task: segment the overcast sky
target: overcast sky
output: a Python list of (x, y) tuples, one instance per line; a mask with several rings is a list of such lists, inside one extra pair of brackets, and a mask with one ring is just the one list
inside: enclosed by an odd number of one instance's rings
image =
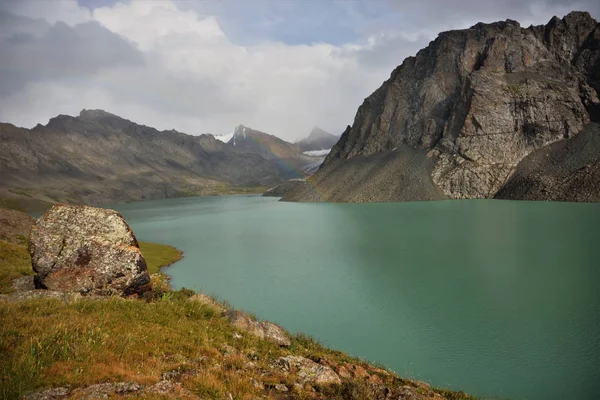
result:
[(586, 10), (598, 19), (600, 15), (600, 1), (547, 0), (543, 1), (495, 0), (356, 0), (288, 0), (190, 1), (168, 0), (118, 1), (112, 0), (0, 0), (0, 121), (30, 128), (58, 114), (77, 115), (81, 109), (103, 109), (142, 124), (194, 134), (228, 134), (240, 123), (293, 141), (307, 135), (315, 124), (337, 135), (353, 121), (358, 105), (385, 80), (396, 66), (436, 37), (439, 31), (469, 27), (480, 21), (489, 22), (511, 18), (525, 26), (545, 23), (554, 15), (561, 17), (572, 10)]

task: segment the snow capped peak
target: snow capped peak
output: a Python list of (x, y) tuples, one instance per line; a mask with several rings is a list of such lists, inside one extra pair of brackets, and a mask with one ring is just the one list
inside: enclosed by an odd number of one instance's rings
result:
[(215, 138), (216, 139), (222, 142), (227, 143), (231, 140), (234, 135), (232, 132), (231, 134), (219, 135), (213, 135)]
[(239, 125), (235, 130), (233, 134), (233, 143), (235, 146), (236, 137), (239, 141), (239, 139), (246, 139), (247, 137), (247, 130), (249, 130), (250, 129), (242, 125)]
[(248, 128), (244, 127), (246, 126), (240, 125), (236, 127), (234, 131), (234, 135), (245, 135), (246, 129)]

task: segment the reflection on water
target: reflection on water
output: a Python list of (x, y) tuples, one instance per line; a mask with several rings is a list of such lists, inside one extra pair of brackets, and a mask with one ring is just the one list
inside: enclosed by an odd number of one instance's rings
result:
[(513, 202), (485, 200), (380, 204), (314, 204), (282, 203), (268, 198), (238, 196), (217, 198), (194, 198), (143, 202), (119, 206), (140, 239), (172, 244), (183, 250), (186, 257), (168, 272), (175, 287), (186, 287), (216, 295), (241, 308), (284, 325), (288, 330), (309, 333), (328, 345), (382, 363), (405, 375), (476, 394), (515, 399), (593, 399), (600, 391), (600, 215), (600, 204), (583, 204)]

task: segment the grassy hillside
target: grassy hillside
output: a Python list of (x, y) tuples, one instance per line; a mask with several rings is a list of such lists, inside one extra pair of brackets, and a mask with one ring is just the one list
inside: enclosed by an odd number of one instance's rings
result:
[[(17, 399), (25, 394), (51, 388), (64, 388), (70, 392), (69, 398), (88, 398), (90, 390), (102, 390), (117, 382), (125, 382), (118, 391), (107, 395), (97, 393), (95, 398), (196, 399), (364, 399), (404, 398), (402, 394), (412, 393), (414, 399), (472, 399), (463, 393), (431, 389), (427, 384), (403, 379), (390, 372), (340, 352), (328, 349), (304, 335), (292, 335), (290, 348), (284, 348), (233, 327), (221, 311), (226, 305), (215, 302), (186, 289), (171, 291), (159, 268), (180, 259), (182, 253), (171, 246), (142, 242), (140, 246), (155, 282), (154, 297), (144, 299), (102, 298), (82, 298), (66, 301), (47, 298), (13, 301), (7, 296), (0, 297), (0, 399)], [(12, 279), (32, 273), (25, 240), (10, 242), (0, 239), (0, 292), (10, 293)], [(329, 386), (303, 381), (307, 376), (298, 370), (286, 370), (277, 365), (278, 358), (289, 355), (301, 356), (318, 363), (318, 367), (328, 366), (341, 375), (342, 384)], [(130, 387), (145, 388), (136, 391)], [(162, 390), (152, 391), (156, 387)]]

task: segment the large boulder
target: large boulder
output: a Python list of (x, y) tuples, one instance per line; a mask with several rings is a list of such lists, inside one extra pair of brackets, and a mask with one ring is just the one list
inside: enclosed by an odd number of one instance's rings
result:
[(75, 206), (59, 204), (54, 206), (40, 217), (31, 230), (29, 242), (29, 251), (31, 256), (33, 270), (37, 273), (36, 282), (39, 287), (57, 291), (79, 292), (84, 295), (125, 295), (140, 294), (151, 289), (150, 280), (145, 260), (140, 251), (138, 243), (131, 229), (122, 216), (117, 211), (86, 206)]

